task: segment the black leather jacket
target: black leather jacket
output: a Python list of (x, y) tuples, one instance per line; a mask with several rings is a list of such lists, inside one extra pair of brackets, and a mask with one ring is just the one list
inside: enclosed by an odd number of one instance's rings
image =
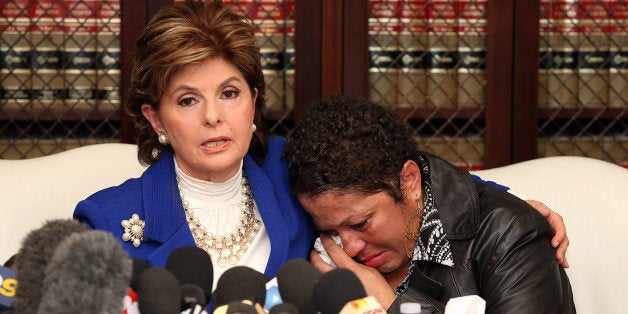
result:
[(430, 167), (432, 188), (435, 203), (446, 234), (451, 246), (454, 262), (453, 268), (436, 263), (418, 261), (410, 279), (409, 288), (397, 298), (388, 310), (389, 314), (399, 313), (399, 305), (404, 302), (421, 302), (423, 313), (443, 313), (445, 305), (450, 298), (468, 295), (478, 295), (486, 300), (486, 313), (576, 313), (572, 292), (567, 275), (555, 260), (555, 249), (549, 244), (553, 232), (546, 219), (526, 203), (507, 192), (487, 185), (481, 182), (474, 182), (467, 171), (458, 168), (435, 156), (423, 153)]

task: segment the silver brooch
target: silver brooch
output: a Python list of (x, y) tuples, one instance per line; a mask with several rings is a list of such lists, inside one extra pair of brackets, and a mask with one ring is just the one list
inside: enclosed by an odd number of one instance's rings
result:
[(133, 246), (137, 248), (140, 244), (140, 242), (144, 240), (143, 234), (145, 223), (144, 221), (140, 220), (138, 214), (133, 214), (131, 218), (127, 220), (122, 220), (121, 224), (124, 229), (124, 233), (121, 238), (125, 241), (132, 241)]

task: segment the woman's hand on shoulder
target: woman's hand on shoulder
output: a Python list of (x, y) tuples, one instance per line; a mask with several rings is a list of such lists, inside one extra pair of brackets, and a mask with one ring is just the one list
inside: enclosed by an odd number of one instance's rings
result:
[(525, 201), (542, 214), (548, 221), (555, 232), (554, 236), (551, 240), (551, 245), (556, 248), (556, 259), (561, 266), (565, 268), (570, 267), (566, 257), (566, 252), (569, 245), (569, 238), (567, 237), (565, 224), (561, 215), (553, 211), (543, 203), (535, 200), (527, 200)]
[[(329, 235), (321, 235), (321, 240), (329, 256), (338, 267), (348, 269), (355, 273), (360, 280), (366, 291), (367, 296), (374, 296), (384, 309), (388, 309), (395, 299), (395, 295), (388, 283), (378, 270), (361, 264), (356, 262), (349, 256), (345, 252)], [(313, 250), (310, 254), (310, 260), (315, 267), (323, 273), (330, 271), (334, 268), (322, 259), (317, 251)]]

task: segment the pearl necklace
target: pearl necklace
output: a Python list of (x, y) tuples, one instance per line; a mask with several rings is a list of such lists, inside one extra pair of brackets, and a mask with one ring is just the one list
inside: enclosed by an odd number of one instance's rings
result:
[(179, 177), (177, 180), (183, 207), (185, 212), (187, 221), (197, 246), (203, 249), (209, 254), (213, 261), (222, 267), (229, 265), (236, 265), (239, 260), (243, 257), (260, 229), (261, 223), (259, 219), (255, 218), (253, 206), (253, 197), (246, 175), (242, 175), (242, 192), (240, 220), (236, 226), (234, 232), (221, 236), (217, 236), (210, 232), (208, 232), (195, 215), (184, 195), (180, 185)]

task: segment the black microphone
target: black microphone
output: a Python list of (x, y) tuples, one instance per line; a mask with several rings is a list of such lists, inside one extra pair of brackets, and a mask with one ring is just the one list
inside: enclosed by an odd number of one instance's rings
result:
[(290, 260), (280, 267), (277, 273), (278, 288), (283, 301), (292, 304), (298, 308), (298, 312), (302, 314), (308, 314), (316, 312), (314, 304), (313, 293), (314, 286), (321, 276), (321, 273), (309, 262), (304, 259), (297, 258)]
[(293, 305), (294, 304), (284, 302), (276, 305), (270, 308), (269, 313), (270, 314), (299, 314), (300, 312), (297, 306)]
[(180, 284), (181, 296), (181, 313), (188, 313), (192, 314), (197, 313), (206, 313), (207, 301), (207, 298), (204, 290), (197, 285), (188, 283), (188, 284)]
[[(204, 308), (211, 298), (211, 294), (213, 281), (213, 266), (210, 255), (201, 248), (194, 246), (183, 246), (174, 250), (169, 256), (166, 263), (165, 268), (169, 271), (177, 278), (181, 285), (182, 290), (181, 311), (200, 307)], [(203, 292), (202, 296), (197, 293), (199, 288)], [(195, 285), (198, 289), (194, 288)]]
[(121, 313), (123, 306), (123, 299), (129, 286), (132, 270), (132, 262), (117, 240), (108, 232), (97, 230), (92, 230), (70, 235), (58, 245), (46, 269), (43, 287), (43, 295), (38, 309), (38, 313)]
[(137, 291), (137, 283), (140, 276), (145, 270), (151, 267), (149, 263), (142, 259), (136, 258), (132, 258), (132, 274), (130, 282), (130, 288), (136, 291)]
[(55, 250), (61, 241), (70, 235), (75, 233), (88, 231), (88, 228), (76, 220), (70, 219), (56, 219), (46, 221), (41, 228), (30, 231), (24, 238), (16, 256), (14, 262), (14, 268), (17, 272), (16, 278), (19, 283), (12, 308), (17, 313), (35, 313), (39, 306), (43, 292), (42, 288), (45, 275), (46, 268)]
[(315, 308), (323, 314), (337, 314), (341, 312), (347, 303), (367, 297), (366, 292), (358, 277), (350, 270), (342, 268), (336, 268), (322, 275), (314, 286), (313, 293)]
[(136, 258), (132, 258), (132, 273), (130, 282), (129, 287), (126, 294), (124, 298), (122, 314), (139, 314), (139, 307), (137, 293), (137, 282), (139, 278), (143, 271), (151, 267), (149, 263), (142, 259)]
[(263, 306), (265, 302), (266, 292), (265, 284), (267, 279), (265, 275), (249, 267), (243, 266), (235, 266), (225, 271), (220, 277), (217, 282), (216, 288), (212, 297), (212, 308), (217, 308), (233, 302), (240, 302), (244, 300), (249, 300), (256, 304)]
[(165, 314), (179, 313), (181, 305), (181, 296), (180, 283), (174, 275), (166, 269), (158, 267), (150, 267), (142, 272), (137, 281), (137, 290), (138, 302), (140, 313)]
[(228, 303), (230, 304), (223, 305), (214, 310), (213, 314), (267, 314), (259, 303), (254, 303), (249, 300), (244, 300), (242, 301), (235, 301)]

